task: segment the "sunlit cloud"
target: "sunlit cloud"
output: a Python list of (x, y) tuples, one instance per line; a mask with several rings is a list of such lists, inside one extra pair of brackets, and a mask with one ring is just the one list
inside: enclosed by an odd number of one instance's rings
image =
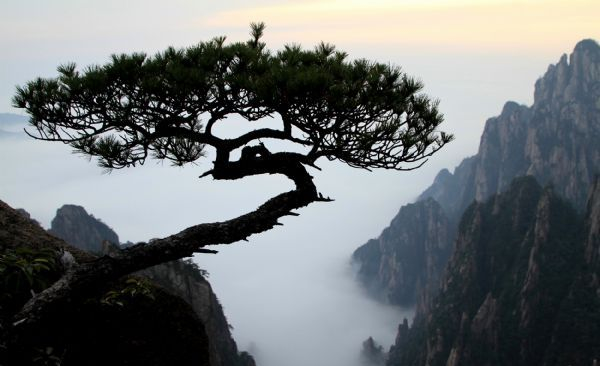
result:
[(413, 44), (455, 47), (502, 48), (553, 48), (557, 45), (570, 46), (581, 38), (600, 38), (600, 29), (597, 25), (600, 18), (600, 2), (596, 0), (546, 1), (534, 0), (492, 1), (448, 0), (416, 0), (394, 1), (389, 0), (353, 1), (299, 1), (276, 5), (241, 8), (216, 13), (198, 20), (207, 27), (247, 29), (247, 25), (253, 21), (265, 21), (269, 27), (268, 39), (273, 42), (317, 42), (321, 40), (337, 43)]

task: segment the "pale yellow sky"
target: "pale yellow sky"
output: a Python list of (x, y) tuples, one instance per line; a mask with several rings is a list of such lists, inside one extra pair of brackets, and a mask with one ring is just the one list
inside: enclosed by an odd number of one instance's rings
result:
[(469, 48), (488, 48), (492, 49), (513, 48), (555, 49), (562, 46), (567, 49), (582, 38), (600, 38), (600, 0), (594, 0), (418, 0), (393, 1), (389, 0), (329, 0), (325, 1), (293, 1), (281, 4), (256, 6), (241, 6), (232, 10), (221, 11), (199, 18), (198, 22), (207, 27), (232, 28), (246, 27), (249, 22), (260, 20), (266, 22), (270, 29), (268, 36), (270, 42), (283, 43), (290, 40), (309, 43), (325, 40), (335, 43), (404, 44), (413, 44)]
[[(268, 25), (264, 40), (270, 49), (277, 50), (285, 43), (298, 43), (309, 48), (321, 41), (329, 42), (350, 53), (351, 57), (362, 57), (411, 66), (406, 69), (433, 81), (420, 64), (437, 62), (441, 67), (467, 55), (495, 55), (489, 60), (471, 60), (474, 65), (455, 65), (466, 70), (506, 64), (507, 60), (521, 59), (540, 73), (563, 53), (569, 53), (578, 41), (585, 38), (600, 39), (600, 0), (252, 0), (201, 1), (197, 0), (127, 0), (82, 1), (78, 0), (2, 0), (0, 7), (0, 48), (6, 51), (0, 57), (0, 110), (11, 110), (10, 102), (15, 86), (38, 75), (49, 76), (54, 75), (56, 65), (72, 60), (82, 65), (104, 61), (112, 53), (139, 51), (154, 53), (168, 46), (183, 47), (224, 34), (231, 40), (247, 40), (250, 22), (263, 21)], [(422, 62), (411, 62), (410, 55), (424, 58)], [(530, 62), (534, 59), (540, 61), (535, 66)]]
[[(142, 51), (152, 54), (170, 45), (182, 48), (223, 34), (230, 40), (247, 40), (250, 22), (263, 21), (268, 25), (264, 38), (268, 48), (275, 51), (286, 43), (300, 43), (307, 48), (323, 40), (356, 57), (397, 65), (424, 82), (425, 92), (440, 101), (440, 109), (446, 117), (441, 129), (455, 134), (456, 139), (420, 169), (404, 173), (379, 170), (369, 173), (324, 161), (319, 163), (323, 172), (313, 171), (320, 192), (335, 198), (335, 202), (302, 208), (300, 217), (285, 219), (285, 227), (251, 239), (251, 243), (220, 248), (221, 254), (202, 258), (201, 266), (211, 271), (211, 281), (223, 304), (241, 350), (251, 346), (274, 365), (351, 365), (344, 357), (353, 357), (365, 337), (372, 336), (387, 347), (394, 339), (399, 310), (376, 307), (361, 296), (343, 267), (355, 247), (378, 235), (402, 205), (415, 199), (443, 167), (452, 170), (463, 158), (475, 154), (486, 119), (499, 114), (506, 100), (531, 105), (535, 80), (585, 37), (600, 40), (600, 0), (125, 0), (0, 0), (0, 112), (24, 113), (10, 103), (16, 87), (36, 77), (55, 77), (57, 65), (73, 61), (81, 67), (108, 62), (110, 53)], [(137, 169), (119, 170), (107, 175), (93, 164), (70, 153), (70, 147), (8, 137), (0, 141), (0, 198), (15, 207), (23, 207), (47, 227), (57, 208), (66, 202), (80, 205), (115, 228), (123, 242), (166, 236), (193, 224), (227, 219), (259, 205), (261, 200), (291, 188), (286, 181), (257, 177), (241, 182), (213, 182), (209, 179), (196, 179), (207, 167), (208, 160), (181, 170), (151, 163)], [(371, 322), (365, 314), (378, 315)]]

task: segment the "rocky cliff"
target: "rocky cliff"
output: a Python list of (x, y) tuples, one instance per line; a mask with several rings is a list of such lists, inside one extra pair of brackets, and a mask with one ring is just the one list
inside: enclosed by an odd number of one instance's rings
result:
[[(211, 365), (238, 365), (238, 351), (229, 331), (229, 326), (223, 313), (222, 308), (210, 285), (202, 275), (199, 269), (191, 262), (178, 261), (164, 264), (147, 269), (138, 273), (148, 278), (171, 293), (183, 299), (190, 304), (196, 313), (203, 322), (210, 339), (210, 347)], [(56, 211), (56, 215), (52, 221), (49, 232), (76, 247), (91, 252), (100, 254), (109, 249), (106, 242), (119, 246), (119, 237), (112, 229), (100, 220), (89, 214), (83, 207), (75, 205), (64, 205)]]
[[(444, 215), (438, 215), (440, 222), (420, 221), (399, 215), (391, 221), (395, 227), (409, 226), (424, 231), (431, 227), (444, 227), (450, 223), (450, 229), (444, 229), (451, 237), (436, 239), (443, 243), (453, 243), (457, 224), (465, 209), (475, 200), (480, 202), (505, 189), (515, 177), (530, 175), (543, 185), (550, 184), (556, 193), (573, 203), (578, 211), (585, 210), (586, 196), (596, 175), (600, 174), (600, 78), (600, 46), (593, 40), (585, 40), (578, 43), (569, 58), (565, 54), (556, 65), (552, 65), (536, 83), (534, 104), (530, 107), (511, 102), (506, 103), (500, 115), (487, 120), (477, 155), (464, 160), (452, 173), (445, 169), (438, 174), (433, 184), (420, 195), (415, 205), (423, 205), (423, 200), (434, 199), (443, 209)], [(359, 268), (359, 279), (373, 288), (379, 289), (392, 303), (405, 304), (420, 298), (426, 299), (417, 306), (423, 310), (437, 288), (437, 283), (429, 282), (424, 287), (422, 280), (426, 278), (436, 281), (437, 276), (429, 274), (442, 272), (450, 252), (426, 250), (432, 240), (424, 236), (399, 235), (395, 237), (382, 234), (379, 239), (372, 240), (356, 251), (353, 257)], [(438, 264), (438, 268), (423, 265), (413, 273), (404, 273), (405, 263)], [(390, 225), (384, 232), (397, 231)], [(421, 288), (428, 288), (434, 292), (421, 292)], [(414, 246), (421, 246), (421, 250), (414, 250)]]
[(119, 245), (119, 237), (111, 228), (101, 221), (93, 216), (88, 214), (84, 208), (80, 206), (67, 204), (57, 210), (56, 215), (51, 223), (50, 233), (64, 240), (74, 246), (83, 250), (93, 253), (102, 253), (103, 249), (101, 244), (105, 241)]
[(447, 171), (440, 172), (433, 185), (422, 194), (419, 199), (431, 197), (440, 203), (448, 213), (460, 214), (474, 200), (481, 201), (505, 189), (516, 176), (533, 175), (542, 185), (552, 184), (556, 192), (573, 203), (578, 210), (584, 210), (588, 191), (596, 175), (600, 173), (600, 146), (597, 142), (600, 135), (600, 47), (594, 40), (585, 40), (578, 43), (570, 57), (563, 55), (557, 64), (549, 66), (547, 72), (536, 82), (533, 105), (528, 107), (512, 102), (506, 103), (500, 115), (487, 120), (477, 155), (467, 159), (451, 174)]
[[(91, 296), (78, 302), (76, 307), (67, 309), (55, 308), (25, 336), (21, 335), (17, 344), (11, 332), (12, 317), (32, 295), (45, 289), (62, 275), (72, 261), (83, 262), (94, 260), (94, 256), (80, 250), (49, 234), (35, 222), (0, 201), (0, 364), (8, 366), (17, 365), (88, 365), (92, 366), (111, 365), (162, 365), (171, 364), (195, 366), (209, 365), (209, 344), (204, 324), (185, 301), (149, 283), (120, 281), (111, 285), (107, 293), (90, 291)], [(108, 301), (109, 296), (119, 301)], [(144, 291), (132, 292), (131, 289)]]
[[(149, 268), (137, 273), (148, 278), (171, 294), (185, 300), (192, 308), (204, 325), (208, 338), (210, 361), (210, 366), (254, 366), (254, 361), (250, 355), (245, 352), (239, 353), (236, 344), (231, 335), (227, 321), (220, 304), (208, 281), (204, 278), (203, 273), (197, 266), (190, 261), (175, 261)], [(52, 221), (51, 233), (60, 237), (73, 246), (89, 251), (99, 253), (110, 249), (107, 242), (119, 245), (119, 240), (117, 234), (105, 224), (93, 216), (87, 213), (83, 207), (74, 205), (63, 205), (57, 212), (56, 216)]]
[(353, 259), (361, 264), (358, 275), (369, 290), (376, 296), (383, 295), (385, 300), (391, 303), (409, 306), (415, 304), (417, 293), (430, 293), (422, 290), (431, 283), (437, 283), (444, 265), (450, 253), (451, 228), (445, 215), (440, 205), (432, 199), (428, 199), (404, 206), (386, 229), (382, 233), (379, 238), (371, 240), (354, 252)]
[(189, 261), (174, 261), (150, 268), (137, 273), (150, 279), (171, 293), (183, 299), (190, 304), (197, 315), (203, 321), (209, 340), (210, 366), (256, 366), (253, 357), (246, 352), (238, 352), (237, 346), (230, 332), (230, 326), (224, 314), (223, 309), (209, 283), (203, 276), (196, 265)]
[(598, 205), (600, 191), (597, 184), (591, 194), (586, 217), (582, 218), (571, 205), (550, 189), (542, 189), (533, 178), (522, 178), (517, 180), (504, 192), (483, 203), (475, 203), (467, 209), (460, 224), (455, 250), (451, 258), (438, 296), (427, 313), (419, 316), (411, 329), (403, 329), (405, 334), (397, 339), (390, 353), (388, 365), (567, 365), (589, 365), (600, 356), (600, 339), (596, 336), (600, 330), (600, 289), (590, 250), (597, 249), (597, 224), (600, 220)]

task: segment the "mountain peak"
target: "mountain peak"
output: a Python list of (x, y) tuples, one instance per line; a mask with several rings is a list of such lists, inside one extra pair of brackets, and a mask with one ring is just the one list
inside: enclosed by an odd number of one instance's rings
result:
[(88, 213), (82, 206), (67, 204), (57, 210), (56, 217), (52, 220), (50, 232), (54, 235), (64, 240), (68, 243), (78, 248), (95, 253), (102, 253), (102, 242), (107, 241), (119, 245), (119, 239), (117, 234), (108, 226)]
[(88, 214), (84, 207), (78, 205), (70, 204), (64, 204), (62, 207), (57, 210), (57, 214), (63, 214), (82, 215), (88, 215)]
[(558, 107), (564, 103), (568, 103), (579, 98), (589, 99), (595, 102), (595, 98), (600, 97), (600, 88), (596, 87), (600, 79), (600, 47), (596, 41), (590, 39), (586, 39), (578, 42), (570, 56), (563, 55), (557, 64), (550, 65), (546, 73), (536, 83), (534, 97), (534, 105), (549, 104)]
[(520, 108), (523, 107), (516, 102), (512, 101), (507, 101), (503, 107), (501, 114), (501, 115), (508, 116), (512, 115), (515, 112)]
[(587, 51), (596, 52), (600, 52), (600, 46), (595, 40), (591, 39), (586, 39), (579, 41), (576, 45), (574, 49), (574, 53), (582, 52)]

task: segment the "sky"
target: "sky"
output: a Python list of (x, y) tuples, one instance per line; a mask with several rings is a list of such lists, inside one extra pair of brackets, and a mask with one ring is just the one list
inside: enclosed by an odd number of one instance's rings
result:
[[(402, 67), (405, 72), (422, 80), (427, 94), (440, 100), (440, 108), (446, 117), (442, 129), (457, 137), (418, 171), (407, 172), (355, 170), (338, 163), (319, 162), (323, 172), (312, 171), (319, 190), (336, 201), (314, 204), (299, 211), (302, 216), (284, 219), (284, 226), (251, 238), (250, 242), (221, 248), (219, 255), (196, 257), (196, 261), (211, 274), (210, 279), (232, 325), (239, 345), (256, 353), (261, 365), (350, 365), (348, 358), (370, 334), (387, 347), (392, 343), (397, 325), (410, 310), (391, 308), (367, 299), (354, 282), (347, 261), (354, 249), (380, 233), (403, 204), (410, 202), (431, 183), (440, 168), (453, 169), (463, 158), (475, 154), (486, 119), (499, 114), (506, 100), (531, 105), (534, 82), (564, 53), (570, 53), (577, 42), (585, 38), (600, 39), (600, 2), (596, 0), (411, 0), (249, 1), (53, 0), (1, 0), (0, 5), (0, 112), (23, 114), (10, 105), (16, 87), (36, 77), (53, 77), (58, 65), (74, 61), (81, 67), (106, 62), (112, 53), (144, 52), (152, 54), (170, 46), (183, 47), (224, 34), (231, 41), (246, 40), (251, 22), (263, 21), (268, 25), (263, 39), (272, 51), (292, 42), (309, 48), (321, 41), (332, 43), (353, 58), (365, 58)], [(111, 226), (123, 241), (137, 241), (169, 235), (195, 223), (228, 219), (252, 209), (271, 196), (289, 188), (289, 183), (279, 177), (253, 177), (240, 182), (219, 182), (196, 178), (209, 166), (207, 161), (183, 169), (148, 162), (144, 167), (105, 173), (92, 162), (70, 153), (69, 147), (14, 137), (0, 137), (0, 198), (14, 207), (24, 207), (47, 228), (57, 208), (66, 203), (79, 204)], [(290, 350), (289, 344), (303, 345)]]

